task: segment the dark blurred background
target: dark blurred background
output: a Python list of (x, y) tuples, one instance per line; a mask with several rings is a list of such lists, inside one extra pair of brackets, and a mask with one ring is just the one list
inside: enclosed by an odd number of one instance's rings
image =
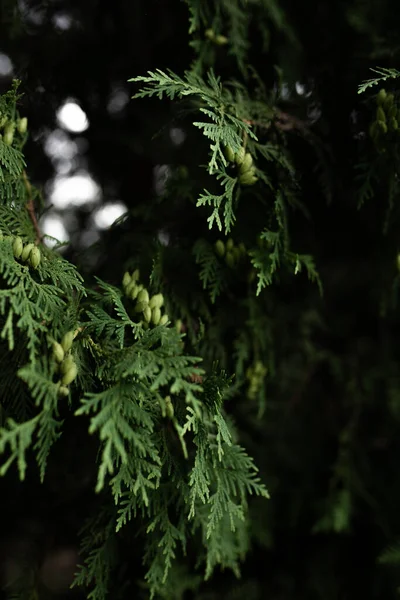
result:
[[(189, 66), (187, 27), (188, 16), (184, 2), (134, 1), (35, 2), (30, 0), (18, 2), (8, 1), (0, 3), (0, 90), (6, 90), (13, 76), (22, 80), (21, 91), (25, 94), (19, 110), (28, 117), (31, 137), (25, 149), (31, 177), (43, 191), (47, 209), (40, 222), (44, 233), (69, 243), (66, 255), (78, 254), (101, 240), (104, 230), (139, 199), (144, 203), (165, 178), (165, 163), (178, 152), (185, 138), (185, 133), (170, 120), (168, 104), (131, 102), (130, 98), (136, 90), (127, 79), (155, 68), (170, 68), (180, 72)], [(84, 259), (86, 267), (94, 265), (99, 254), (95, 252)], [(158, 135), (158, 143), (151, 143), (154, 135)]]

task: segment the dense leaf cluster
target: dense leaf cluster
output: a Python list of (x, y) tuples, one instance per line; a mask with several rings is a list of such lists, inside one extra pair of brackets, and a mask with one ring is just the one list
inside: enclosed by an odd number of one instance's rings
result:
[[(184, 555), (187, 543), (198, 534), (203, 543), (198, 565), (205, 563), (205, 577), (209, 578), (217, 565), (237, 571), (248, 546), (247, 505), (249, 495), (269, 496), (259, 478), (253, 461), (238, 443), (224, 415), (223, 398), (230, 381), (218, 368), (207, 373), (197, 366), (202, 359), (185, 353), (184, 338), (171, 323), (148, 329), (135, 311), (133, 301), (124, 294), (123, 286), (116, 288), (98, 279), (94, 288), (87, 287), (75, 267), (38, 239), (37, 222), (31, 211), (32, 187), (27, 181), (22, 153), (11, 154), (8, 145), (2, 155), (3, 169), (10, 179), (24, 178), (23, 196), (14, 202), (15, 186), (11, 198), (5, 185), (2, 207), (2, 238), (0, 242), (0, 294), (1, 336), (7, 345), (2, 349), (19, 359), (8, 362), (1, 374), (3, 427), (0, 431), (0, 450), (4, 457), (2, 476), (16, 462), (20, 478), (25, 479), (29, 450), (34, 450), (42, 481), (45, 477), (49, 452), (62, 433), (65, 401), (74, 417), (89, 417), (88, 433), (99, 435), (99, 453), (96, 492), (103, 492), (105, 507), (100, 537), (92, 523), (82, 544), (84, 562), (74, 584), (90, 587), (89, 598), (109, 598), (113, 556), (109, 548), (117, 534), (139, 519), (143, 530), (143, 560), (147, 570), (145, 577), (151, 597), (165, 589), (176, 557)], [(41, 248), (42, 259), (35, 269), (20, 261), (12, 242), (14, 235), (28, 243), (35, 239)], [(63, 349), (70, 353), (78, 379), (70, 389), (63, 386), (63, 358), (59, 356), (60, 340), (69, 336), (69, 332), (75, 332)], [(15, 109), (16, 98), (7, 96), (11, 111)], [(107, 497), (115, 506), (109, 514)]]

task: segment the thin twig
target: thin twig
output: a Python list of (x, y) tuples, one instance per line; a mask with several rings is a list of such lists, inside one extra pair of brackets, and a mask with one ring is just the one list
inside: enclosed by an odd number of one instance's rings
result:
[(303, 121), (294, 116), (279, 110), (277, 113), (277, 119), (275, 122), (275, 126), (279, 128), (284, 131), (295, 129), (302, 130), (300, 131), (305, 131), (307, 128)]
[(38, 223), (35, 211), (31, 184), (30, 183), (25, 170), (23, 170), (22, 175), (23, 180), (27, 194), (28, 200), (26, 206), (28, 212), (36, 233), (36, 241), (35, 239), (36, 245), (42, 241), (42, 235)]
[(276, 114), (276, 119), (267, 124), (257, 121), (253, 120), (243, 119), (245, 123), (252, 126), (256, 126), (265, 129), (269, 129), (272, 123), (278, 128), (282, 130), (282, 131), (286, 131), (294, 129), (298, 129), (303, 131), (307, 129), (305, 123), (299, 119), (289, 114), (282, 111), (278, 110)]

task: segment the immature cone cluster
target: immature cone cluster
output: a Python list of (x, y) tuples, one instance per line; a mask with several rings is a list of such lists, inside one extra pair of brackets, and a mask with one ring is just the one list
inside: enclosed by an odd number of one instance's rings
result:
[(75, 380), (78, 372), (77, 366), (71, 353), (71, 349), (74, 337), (74, 331), (68, 331), (62, 338), (61, 343), (55, 342), (53, 344), (53, 354), (54, 358), (59, 365), (59, 370), (61, 375), (60, 382), (59, 395), (63, 396), (67, 396), (69, 392), (68, 386)]
[(3, 131), (0, 134), (0, 139), (2, 139), (3, 143), (7, 145), (12, 145), (14, 140), (15, 130), (22, 135), (26, 133), (27, 129), (27, 118), (25, 117), (16, 120), (12, 120), (6, 115), (0, 115), (0, 131)]
[(254, 184), (257, 182), (258, 178), (255, 173), (255, 169), (252, 156), (250, 153), (245, 151), (244, 147), (240, 147), (242, 148), (235, 154), (230, 146), (225, 146), (225, 155), (228, 161), (232, 163), (236, 163), (239, 173), (239, 182), (243, 185), (247, 185), (249, 186)]
[(4, 238), (3, 234), (0, 230), (0, 241), (4, 239), (8, 239), (12, 244), (13, 253), (15, 258), (24, 262), (29, 262), (30, 266), (35, 269), (38, 267), (41, 261), (41, 252), (39, 248), (33, 243), (29, 243), (24, 245), (21, 236), (7, 236), (7, 238)]
[(264, 364), (260, 361), (256, 361), (252, 366), (248, 368), (246, 372), (246, 376), (249, 381), (248, 395), (249, 399), (254, 400), (263, 383), (263, 381), (267, 373), (267, 369)]
[(215, 246), (215, 251), (221, 258), (225, 258), (225, 261), (228, 267), (233, 268), (246, 256), (247, 252), (245, 247), (243, 243), (238, 244), (240, 245), (235, 245), (231, 237), (226, 242), (226, 244), (220, 239), (216, 241)]
[(134, 308), (135, 313), (141, 313), (143, 317), (142, 322), (144, 327), (147, 328), (150, 326), (164, 325), (168, 322), (169, 318), (166, 313), (162, 314), (162, 309), (164, 302), (164, 298), (161, 293), (150, 296), (148, 291), (143, 285), (138, 283), (140, 274), (137, 268), (131, 275), (127, 271), (123, 277), (122, 284), (125, 295), (132, 300), (136, 301)]
[(216, 34), (213, 29), (210, 28), (205, 31), (205, 36), (211, 41), (217, 45), (222, 46), (222, 45), (226, 45), (228, 42), (228, 38), (225, 36), (220, 34)]
[(369, 131), (370, 136), (375, 143), (380, 141), (383, 136), (390, 132), (397, 132), (399, 127), (397, 119), (398, 114), (399, 114), (394, 95), (391, 93), (388, 94), (385, 89), (382, 88), (377, 95), (376, 100), (377, 105), (376, 114), (376, 118), (370, 126)]

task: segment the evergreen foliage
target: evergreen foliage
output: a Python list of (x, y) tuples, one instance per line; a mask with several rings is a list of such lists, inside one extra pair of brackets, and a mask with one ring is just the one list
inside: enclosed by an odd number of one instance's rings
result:
[[(219, 598), (333, 599), (349, 597), (392, 598), (400, 562), (396, 441), (400, 393), (396, 336), (400, 256), (397, 236), (399, 185), (398, 70), (392, 66), (370, 66), (389, 53), (377, 35), (370, 35), (379, 48), (365, 61), (375, 77), (352, 76), (349, 95), (358, 121), (348, 136), (350, 165), (338, 160), (345, 141), (323, 127), (337, 108), (330, 90), (315, 89), (288, 99), (287, 86), (295, 83), (286, 57), (300, 56), (306, 42), (297, 35), (296, 12), (291, 3), (274, 0), (187, 0), (190, 59), (184, 73), (158, 67), (130, 79), (135, 106), (144, 103), (153, 113), (166, 104), (189, 138), (192, 154), (185, 162), (171, 161), (163, 190), (150, 200), (136, 197), (134, 207), (111, 227), (107, 235), (124, 239), (130, 255), (116, 267), (108, 256), (110, 278), (100, 277), (65, 257), (40, 230), (46, 203), (24, 157), (30, 133), (21, 111), (20, 81), (0, 97), (0, 378), (0, 475), (10, 482), (14, 471), (24, 483), (32, 476), (45, 483), (53, 460), (64, 469), (56, 450), (71, 428), (85, 430), (83, 448), (95, 445), (93, 489), (95, 498), (81, 528), (79, 566), (72, 586), (91, 600), (127, 597), (208, 600)], [(41, 598), (38, 556), (6, 590), (9, 598)], [(377, 9), (356, 1), (344, 9), (346, 26), (362, 35)], [(357, 552), (374, 574), (354, 588), (336, 577), (336, 563), (345, 572)], [(368, 551), (349, 542), (367, 524)], [(362, 230), (363, 247), (355, 253), (355, 230)], [(387, 444), (388, 476), (378, 449)], [(265, 73), (257, 55), (268, 57), (274, 53)], [(339, 205), (336, 221), (323, 210)], [(285, 571), (280, 565), (282, 555), (289, 561)], [(297, 550), (306, 538), (304, 555)]]
[[(198, 532), (203, 548), (198, 564), (205, 564), (205, 577), (209, 578), (217, 565), (232, 569), (237, 573), (248, 544), (246, 520), (249, 495), (269, 496), (253, 462), (234, 438), (224, 414), (223, 399), (229, 380), (217, 366), (207, 373), (197, 366), (203, 359), (185, 353), (184, 338), (168, 320), (151, 328), (138, 312), (126, 287), (116, 288), (98, 279), (91, 290), (76, 269), (56, 252), (47, 248), (38, 230), (36, 217), (30, 210), (33, 199), (33, 189), (24, 171), (23, 155), (2, 142), (3, 180), (15, 183), (18, 177), (24, 179), (23, 196), (14, 202), (15, 187), (4, 189), (0, 251), (2, 337), (10, 353), (19, 357), (2, 371), (2, 389), (13, 380), (13, 393), (2, 398), (3, 426), (0, 432), (0, 450), (5, 458), (0, 473), (5, 474), (15, 461), (22, 481), (26, 476), (28, 450), (34, 450), (41, 479), (45, 477), (49, 453), (62, 432), (61, 405), (67, 403), (72, 415), (89, 417), (88, 432), (99, 436), (97, 493), (107, 490), (114, 510), (105, 509), (92, 520), (83, 535), (82, 550), (85, 562), (76, 578), (76, 585), (87, 585), (91, 590), (88, 597), (97, 599), (110, 597), (115, 535), (139, 518), (144, 538), (143, 557), (150, 596), (164, 592), (176, 557), (184, 555), (187, 542)], [(4, 113), (19, 122), (16, 110), (17, 96), (9, 94), (5, 96)], [(40, 264), (23, 262), (25, 246), (32, 254), (29, 244), (41, 250)], [(21, 419), (20, 405), (29, 405), (28, 415)], [(16, 239), (21, 240), (21, 248), (16, 250)], [(162, 296), (152, 304), (162, 304)]]

